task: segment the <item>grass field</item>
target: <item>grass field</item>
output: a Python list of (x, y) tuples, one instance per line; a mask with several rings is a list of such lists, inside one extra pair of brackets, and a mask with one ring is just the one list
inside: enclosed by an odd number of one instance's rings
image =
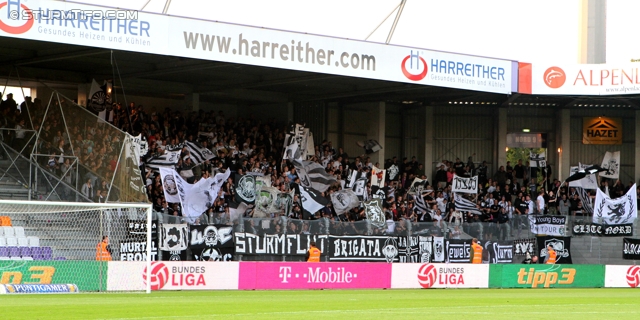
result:
[(625, 289), (467, 289), (441, 290), (338, 290), (310, 291), (254, 291), (154, 292), (150, 294), (120, 294), (116, 293), (63, 295), (10, 295), (0, 296), (0, 319), (177, 319), (361, 319), (511, 319), (640, 319), (640, 290)]

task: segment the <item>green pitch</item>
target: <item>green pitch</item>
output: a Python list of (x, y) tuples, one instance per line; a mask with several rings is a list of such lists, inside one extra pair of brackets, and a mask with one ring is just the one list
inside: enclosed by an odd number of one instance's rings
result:
[(627, 289), (468, 289), (440, 290), (335, 290), (313, 291), (253, 291), (155, 292), (151, 294), (120, 294), (116, 293), (63, 295), (10, 295), (0, 296), (0, 319), (222, 319), (371, 319), (530, 319), (640, 319), (640, 290)]

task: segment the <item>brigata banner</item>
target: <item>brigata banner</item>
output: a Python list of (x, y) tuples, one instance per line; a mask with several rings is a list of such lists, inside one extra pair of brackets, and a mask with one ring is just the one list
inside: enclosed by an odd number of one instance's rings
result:
[(582, 223), (576, 222), (572, 229), (574, 235), (588, 235), (593, 236), (614, 237), (633, 236), (633, 224), (609, 225), (605, 225), (593, 223)]
[(613, 95), (636, 94), (640, 93), (640, 69), (635, 63), (618, 65), (604, 64), (565, 64), (557, 65), (520, 63), (519, 82), (519, 92), (528, 94), (561, 95)]
[(412, 264), (393, 264), (391, 276), (391, 288), (488, 288), (489, 282), (489, 264), (462, 264), (458, 265), (434, 263), (435, 264)]
[(628, 260), (640, 260), (640, 239), (627, 238), (623, 238), (623, 244), (622, 253), (623, 259)]
[(551, 288), (590, 287), (604, 287), (605, 269), (604, 265), (575, 265), (517, 264), (494, 264), (490, 265), (489, 282), (489, 288)]
[(317, 263), (295, 262), (290, 263), (270, 262), (240, 262), (240, 272), (238, 288), (242, 290), (269, 289), (351, 289), (390, 288), (390, 283), (392, 264), (384, 263)]
[(529, 215), (528, 218), (529, 218), (530, 230), (533, 234), (543, 235), (558, 236), (564, 236), (566, 232), (565, 230), (566, 218), (565, 216), (556, 216), (540, 215), (542, 216), (534, 215)]
[(640, 285), (640, 266), (634, 265), (605, 265), (605, 287), (632, 288), (638, 288)]
[(413, 236), (396, 237), (394, 236), (329, 236), (329, 242), (328, 261), (335, 261), (383, 262), (395, 262), (408, 263), (427, 262), (431, 260), (433, 256), (433, 237)]
[[(209, 262), (166, 261), (162, 262), (151, 262), (151, 290), (205, 290), (238, 289), (238, 262), (213, 263)], [(146, 281), (147, 277), (146, 262), (126, 262), (114, 261), (108, 263), (107, 291), (137, 291), (146, 290)]]
[(101, 270), (104, 273), (107, 269), (107, 262), (89, 261), (0, 261), (0, 284), (29, 284), (48, 285), (53, 284), (58, 285), (75, 284), (81, 292), (105, 290), (106, 286), (106, 277), (100, 277)]
[(13, 0), (0, 3), (0, 36), (94, 47), (148, 53), (286, 69), (380, 80), (508, 94), (517, 90), (515, 63), (511, 61), (383, 44), (238, 25), (157, 14), (132, 10), (125, 10), (52, 0)]
[(316, 245), (322, 252), (324, 256), (328, 247), (327, 241), (328, 235), (321, 235), (283, 234), (277, 235), (273, 234), (259, 235), (250, 233), (239, 232), (235, 234), (235, 253), (245, 255), (306, 255), (310, 242), (316, 242)]

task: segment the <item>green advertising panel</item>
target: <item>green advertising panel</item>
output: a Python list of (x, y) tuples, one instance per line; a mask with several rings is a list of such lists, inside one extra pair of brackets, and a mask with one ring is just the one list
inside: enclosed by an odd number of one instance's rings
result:
[(0, 262), (0, 284), (76, 284), (81, 292), (106, 290), (107, 268), (108, 262), (88, 261), (24, 261), (4, 260)]
[(489, 287), (494, 288), (559, 288), (582, 287), (604, 287), (604, 281), (605, 269), (604, 265), (574, 265), (570, 264), (560, 265), (556, 265), (536, 264), (532, 265), (522, 264), (492, 264), (490, 267)]

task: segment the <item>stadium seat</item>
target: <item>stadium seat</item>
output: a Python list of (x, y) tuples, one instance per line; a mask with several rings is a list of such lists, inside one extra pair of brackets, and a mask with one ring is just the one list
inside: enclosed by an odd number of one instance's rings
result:
[(32, 257), (26, 256), (28, 257), (22, 257), (22, 260), (30, 260), (30, 261), (34, 260), (33, 257)]
[(10, 260), (21, 260), (23, 259), (19, 256), (13, 256), (8, 259)]
[(28, 239), (25, 237), (19, 237), (17, 238), (18, 242), (18, 246), (21, 247), (28, 247), (29, 245)]
[(0, 247), (6, 247), (7, 245), (6, 240), (7, 239), (1, 236), (0, 237)]
[(25, 257), (31, 257), (32, 255), (32, 251), (30, 247), (21, 247), (23, 246), (19, 247), (20, 251), (20, 256), (24, 258)]
[(31, 247), (39, 247), (39, 238), (35, 236), (29, 236), (28, 238), (27, 236), (28, 242), (28, 246)]
[(41, 247), (42, 260), (52, 260), (52, 248), (50, 247)]
[(32, 247), (31, 256), (32, 256), (34, 260), (44, 260), (42, 249), (41, 247)]
[(14, 246), (16, 247), (18, 246), (18, 242), (17, 238), (13, 237), (7, 237), (6, 240), (7, 246), (10, 247)]
[(3, 232), (5, 237), (14, 237), (14, 232), (13, 227), (7, 226), (3, 226), (2, 228), (4, 232)]
[(8, 247), (0, 247), (0, 257), (8, 257), (9, 255), (9, 251)]
[(59, 256), (61, 257), (57, 257), (54, 259), (52, 260), (61, 261), (65, 261), (66, 259), (66, 257)]
[(13, 227), (15, 237), (26, 237), (25, 234), (24, 228), (20, 226), (17, 226)]
[(20, 257), (20, 251), (19, 247), (15, 246), (10, 246), (12, 247), (8, 247), (8, 256), (11, 257)]

